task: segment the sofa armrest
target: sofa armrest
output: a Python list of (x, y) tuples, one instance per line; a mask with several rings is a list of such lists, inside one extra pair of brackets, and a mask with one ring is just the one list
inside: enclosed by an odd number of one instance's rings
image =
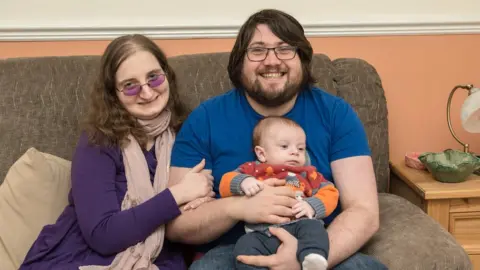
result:
[(439, 224), (419, 208), (401, 197), (391, 194), (379, 193), (380, 219), (380, 229), (365, 246), (362, 251), (377, 258), (385, 264), (388, 268), (393, 270), (398, 269), (426, 269), (447, 270), (456, 269), (461, 270), (473, 268), (467, 254), (450, 233), (449, 233)]

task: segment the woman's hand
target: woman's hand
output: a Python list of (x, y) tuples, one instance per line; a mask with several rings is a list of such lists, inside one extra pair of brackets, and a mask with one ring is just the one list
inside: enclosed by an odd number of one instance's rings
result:
[(179, 183), (169, 188), (178, 205), (182, 205), (186, 203), (194, 200), (198, 198), (207, 197), (212, 197), (215, 195), (213, 191), (213, 177), (210, 172), (202, 171), (205, 165), (205, 161), (203, 158), (202, 161), (190, 170), (183, 178)]
[(196, 208), (205, 203), (216, 199), (214, 198), (215, 194), (216, 193), (212, 192), (213, 196), (209, 196), (198, 198), (186, 204), (183, 209), (184, 211), (196, 209)]

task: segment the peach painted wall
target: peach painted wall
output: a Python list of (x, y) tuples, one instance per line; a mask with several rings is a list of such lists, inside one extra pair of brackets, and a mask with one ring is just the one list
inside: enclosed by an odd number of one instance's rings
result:
[[(450, 135), (446, 120), (446, 104), (450, 90), (456, 85), (471, 83), (480, 86), (480, 35), (437, 35), (435, 36), (398, 36), (310, 38), (315, 52), (328, 54), (331, 58), (348, 57), (362, 58), (374, 65), (381, 77), (386, 93), (389, 112), (390, 152), (393, 159), (401, 158), (406, 151), (439, 151), (449, 148), (461, 149), (460, 145)], [(66, 41), (64, 42), (0, 42), (0, 58), (57, 55), (72, 55), (101, 54), (108, 41)], [(190, 40), (157, 40), (158, 44), (171, 56), (182, 54), (229, 51), (233, 44), (233, 39), (192, 39)], [(467, 92), (455, 94), (452, 110), (452, 121), (459, 137), (469, 142), (473, 151), (480, 153), (480, 134), (468, 134), (461, 129), (459, 118), (460, 105)]]

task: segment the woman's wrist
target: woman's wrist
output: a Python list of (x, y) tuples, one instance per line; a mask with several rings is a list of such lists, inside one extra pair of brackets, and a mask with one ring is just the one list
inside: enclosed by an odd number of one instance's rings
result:
[(169, 187), (170, 191), (178, 206), (180, 206), (186, 203), (186, 201), (184, 195), (184, 191), (183, 193), (181, 189), (179, 184)]

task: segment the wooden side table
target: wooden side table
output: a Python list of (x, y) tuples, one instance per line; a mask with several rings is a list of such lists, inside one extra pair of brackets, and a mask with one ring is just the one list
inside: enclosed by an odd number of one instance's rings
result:
[(405, 198), (418, 206), (438, 222), (451, 233), (467, 252), (475, 268), (480, 270), (480, 176), (472, 174), (465, 182), (459, 183), (443, 183), (435, 180), (429, 172), (417, 170), (406, 166), (403, 160), (399, 160), (390, 163), (393, 174), (390, 183), (390, 192)]

